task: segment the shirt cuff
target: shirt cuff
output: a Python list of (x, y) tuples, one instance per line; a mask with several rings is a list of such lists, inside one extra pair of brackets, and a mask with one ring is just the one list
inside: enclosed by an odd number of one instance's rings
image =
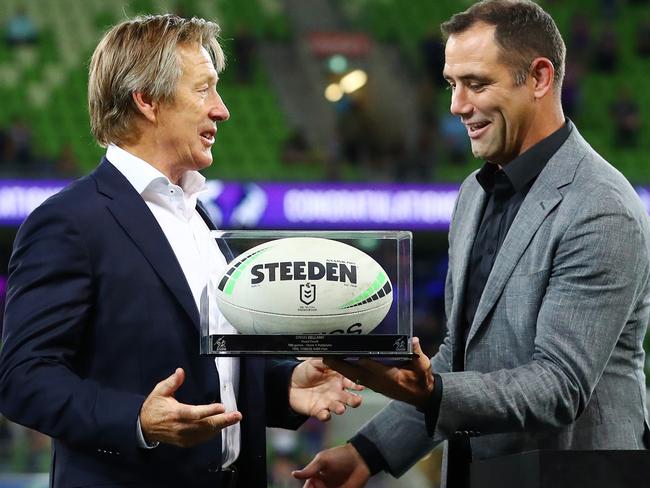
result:
[(374, 475), (383, 470), (388, 468), (388, 464), (379, 450), (371, 441), (361, 434), (357, 434), (348, 441), (358, 452), (368, 467), (371, 475)]
[(434, 380), (434, 386), (423, 410), (425, 417), (425, 424), (428, 437), (433, 437), (436, 427), (439, 415), (443, 388), (442, 380), (441, 376), (437, 374), (433, 374)]
[(137, 425), (136, 434), (138, 447), (144, 449), (152, 449), (156, 448), (159, 444), (159, 442), (149, 443), (145, 440), (142, 430), (139, 415), (137, 421)]

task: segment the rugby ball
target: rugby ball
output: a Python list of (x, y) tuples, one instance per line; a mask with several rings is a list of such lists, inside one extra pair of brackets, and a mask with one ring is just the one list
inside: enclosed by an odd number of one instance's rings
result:
[(221, 313), (241, 334), (332, 334), (367, 334), (381, 322), (388, 312), (392, 303), (392, 285), (384, 269), (370, 256), (354, 247), (335, 240), (310, 237), (295, 237), (273, 240), (252, 248), (229, 263), (218, 281), (216, 300)]

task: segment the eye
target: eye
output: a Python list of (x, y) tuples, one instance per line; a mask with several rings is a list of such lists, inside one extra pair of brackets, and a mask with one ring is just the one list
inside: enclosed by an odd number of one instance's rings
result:
[(206, 95), (209, 93), (211, 86), (211, 84), (210, 83), (207, 83), (199, 85), (197, 90), (199, 94)]
[(475, 92), (479, 92), (483, 91), (486, 87), (486, 84), (482, 83), (471, 83), (468, 85), (471, 90)]
[(452, 91), (454, 91), (455, 87), (455, 84), (449, 83), (445, 88), (445, 90)]

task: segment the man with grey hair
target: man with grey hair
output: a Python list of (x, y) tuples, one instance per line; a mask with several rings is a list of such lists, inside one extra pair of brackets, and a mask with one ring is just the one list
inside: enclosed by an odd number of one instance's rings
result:
[(326, 360), (326, 364), (395, 400), (359, 431), (348, 444), (319, 453), (309, 465), (293, 474), (312, 488), (364, 486), (371, 475), (383, 469), (398, 477), (440, 442), (445, 442), (443, 485), (452, 488), (469, 486), (469, 461), (537, 449), (584, 450), (649, 448), (643, 343), (650, 314), (650, 228), (645, 207), (624, 177), (593, 150), (563, 113), (560, 97), (565, 55), (564, 43), (552, 18), (539, 6), (527, 0), (484, 0), (441, 25), (446, 38), (444, 75), (451, 89), (451, 112), (465, 124), (474, 155), (486, 163), (464, 181), (457, 200), (449, 233), (449, 267), (445, 291), (447, 334), (437, 354), (429, 361), (414, 338), (414, 351), (421, 355), (405, 367), (390, 367), (365, 359), (356, 364)]
[[(265, 426), (296, 428), (310, 415), (324, 421), (362, 402), (359, 396), (347, 390), (354, 385), (315, 359), (302, 362), (244, 358), (212, 358), (199, 355), (199, 307), (201, 296), (226, 265), (227, 255), (209, 233), (214, 226), (196, 200), (206, 183), (198, 171), (211, 165), (217, 125), (230, 117), (216, 87), (225, 60), (217, 39), (219, 27), (211, 22), (168, 15), (139, 17), (110, 28), (95, 50), (90, 67), (88, 96), (92, 130), (98, 142), (107, 147), (106, 156), (92, 174), (78, 180), (37, 208), (19, 229), (10, 263), (2, 352), (0, 356), (0, 409), (8, 418), (53, 437), (52, 486), (266, 487)], [(219, 332), (235, 332), (226, 320), (219, 320)]]

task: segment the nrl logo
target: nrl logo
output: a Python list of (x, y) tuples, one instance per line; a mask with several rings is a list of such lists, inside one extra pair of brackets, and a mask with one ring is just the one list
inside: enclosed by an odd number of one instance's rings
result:
[(310, 283), (300, 284), (300, 301), (306, 305), (309, 305), (315, 301), (316, 295), (316, 286)]
[(405, 339), (401, 338), (396, 341), (395, 341), (393, 345), (394, 347), (396, 352), (402, 352), (406, 351), (406, 344)]
[(224, 337), (220, 337), (220, 338), (214, 340), (213, 347), (214, 351), (226, 351), (227, 349), (226, 345), (226, 341)]

